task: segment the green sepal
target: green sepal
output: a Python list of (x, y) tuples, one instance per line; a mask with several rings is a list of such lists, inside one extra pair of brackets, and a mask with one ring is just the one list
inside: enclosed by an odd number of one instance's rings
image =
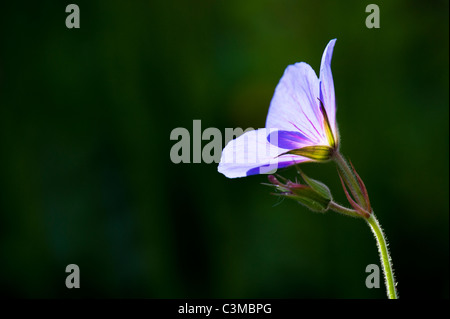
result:
[(330, 190), (326, 185), (321, 182), (308, 177), (302, 171), (298, 169), (299, 174), (300, 174), (303, 179), (309, 186), (323, 197), (329, 200), (332, 200), (332, 195)]
[(326, 110), (324, 106), (322, 101), (319, 98), (320, 106), (320, 110), (323, 116), (324, 120), (324, 126), (327, 139), (331, 147), (334, 148), (336, 147), (336, 141), (332, 131), (331, 128)]
[(322, 201), (316, 201), (312, 199), (307, 197), (302, 197), (297, 195), (290, 195), (292, 196), (288, 196), (309, 209), (314, 212), (318, 212), (323, 213), (327, 211), (328, 207), (329, 201), (326, 203)]
[(331, 194), (326, 186), (319, 182), (306, 177), (305, 181), (306, 181), (312, 184), (304, 185), (286, 180), (285, 184), (281, 183), (275, 176), (269, 174), (268, 178), (271, 184), (265, 184), (275, 188), (275, 189), (281, 193), (275, 193), (274, 195), (285, 197), (292, 199), (303, 205), (313, 211), (318, 212), (327, 212), (331, 200)]
[(316, 161), (328, 161), (332, 156), (334, 149), (328, 146), (321, 145), (318, 145), (314, 146), (308, 146), (298, 149), (291, 150), (280, 155), (280, 156), (283, 155), (288, 154), (297, 155), (309, 158)]
[(324, 197), (313, 189), (314, 188), (307, 186), (302, 187), (294, 188), (290, 189), (292, 193), (291, 198), (296, 200), (300, 203), (312, 210), (318, 212), (325, 212), (328, 208), (329, 202), (330, 204), (330, 199)]

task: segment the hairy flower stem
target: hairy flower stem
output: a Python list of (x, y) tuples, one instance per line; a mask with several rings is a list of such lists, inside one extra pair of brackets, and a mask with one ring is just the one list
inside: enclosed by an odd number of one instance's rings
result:
[(391, 259), (387, 246), (386, 239), (381, 227), (373, 212), (368, 219), (366, 219), (374, 234), (376, 239), (381, 261), (383, 265), (383, 271), (385, 279), (385, 283), (387, 291), (388, 298), (391, 299), (398, 299), (398, 298)]
[(371, 213), (369, 219), (362, 216), (356, 211), (345, 207), (338, 204), (333, 201), (332, 200), (329, 204), (328, 208), (332, 210), (341, 214), (353, 217), (361, 218), (365, 220), (369, 225), (374, 234), (379, 252), (381, 262), (383, 266), (383, 271), (387, 293), (389, 299), (398, 299), (392, 264), (389, 252), (387, 246), (386, 238), (378, 221), (375, 216), (373, 212)]
[(338, 166), (338, 170), (344, 180), (348, 186), (352, 194), (355, 198), (359, 205), (366, 209), (370, 206), (366, 202), (366, 201), (359, 185), (354, 174), (346, 161), (339, 151), (335, 151), (332, 158)]
[(328, 208), (338, 213), (349, 216), (354, 217), (361, 218), (362, 216), (355, 211), (356, 210), (350, 209), (340, 205), (333, 201), (330, 201)]
[(366, 215), (360, 215), (356, 210), (352, 210), (341, 206), (333, 202), (330, 201), (329, 208), (339, 213), (350, 216), (361, 217), (368, 223), (374, 235), (376, 240), (381, 262), (383, 266), (383, 271), (387, 293), (389, 299), (396, 299), (398, 298), (391, 260), (387, 246), (386, 238), (379, 223), (370, 207), (368, 200), (364, 195), (360, 185), (357, 180), (355, 175), (350, 167), (338, 150), (333, 155), (333, 159), (336, 163), (338, 167), (338, 171), (358, 203), (364, 210), (368, 210)]

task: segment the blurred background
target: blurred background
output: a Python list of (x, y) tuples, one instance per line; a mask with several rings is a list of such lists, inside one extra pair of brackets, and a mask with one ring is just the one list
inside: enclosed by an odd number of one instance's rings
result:
[[(170, 159), (171, 130), (181, 126), (192, 132), (193, 119), (201, 120), (202, 128), (263, 128), (273, 92), (287, 65), (304, 60), (318, 72), (323, 51), (330, 38), (337, 38), (332, 65), (338, 104), (337, 116), (344, 154), (351, 159), (368, 188), (373, 207), (388, 237), (401, 298), (449, 298), (449, 41), (449, 1), (376, 1), (380, 9), (380, 29), (366, 29), (366, 6), (373, 2), (355, 1), (195, 1), (74, 1), (80, 8), (80, 29), (65, 28), (67, 1), (0, 2), (0, 295), (5, 297), (36, 298), (385, 298), (385, 288), (369, 289), (365, 286), (367, 264), (380, 264), (372, 233), (364, 222), (331, 213), (315, 214), (293, 201), (282, 201), (271, 195), (264, 175), (230, 180), (217, 172), (217, 164), (173, 164)], [(303, 164), (305, 174), (327, 183), (339, 203), (347, 204), (333, 164)], [(80, 289), (66, 289), (66, 265), (74, 263), (80, 267)], [(290, 178), (296, 173), (289, 168), (279, 173)]]

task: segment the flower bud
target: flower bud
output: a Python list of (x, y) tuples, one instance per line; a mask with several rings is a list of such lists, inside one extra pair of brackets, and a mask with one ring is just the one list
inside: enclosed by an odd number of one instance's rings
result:
[(279, 191), (274, 195), (290, 198), (298, 202), (313, 211), (318, 212), (324, 212), (328, 210), (329, 203), (332, 199), (331, 193), (328, 187), (324, 184), (318, 181), (311, 179), (301, 172), (300, 171), (301, 177), (305, 180), (306, 184), (302, 184), (286, 180), (284, 184), (278, 180), (275, 176), (269, 174), (268, 178), (272, 186), (273, 186)]

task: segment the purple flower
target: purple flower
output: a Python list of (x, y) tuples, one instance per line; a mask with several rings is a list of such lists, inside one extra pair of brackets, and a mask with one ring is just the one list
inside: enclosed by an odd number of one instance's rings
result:
[(302, 62), (288, 66), (276, 88), (270, 106), (266, 121), (266, 128), (248, 132), (229, 142), (223, 150), (221, 160), (218, 167), (219, 172), (230, 178), (242, 177), (257, 174), (273, 174), (277, 169), (308, 161), (328, 161), (338, 147), (338, 132), (335, 118), (336, 112), (335, 95), (331, 67), (332, 54), (336, 39), (332, 39), (328, 44), (322, 56), (319, 79), (309, 64)]

